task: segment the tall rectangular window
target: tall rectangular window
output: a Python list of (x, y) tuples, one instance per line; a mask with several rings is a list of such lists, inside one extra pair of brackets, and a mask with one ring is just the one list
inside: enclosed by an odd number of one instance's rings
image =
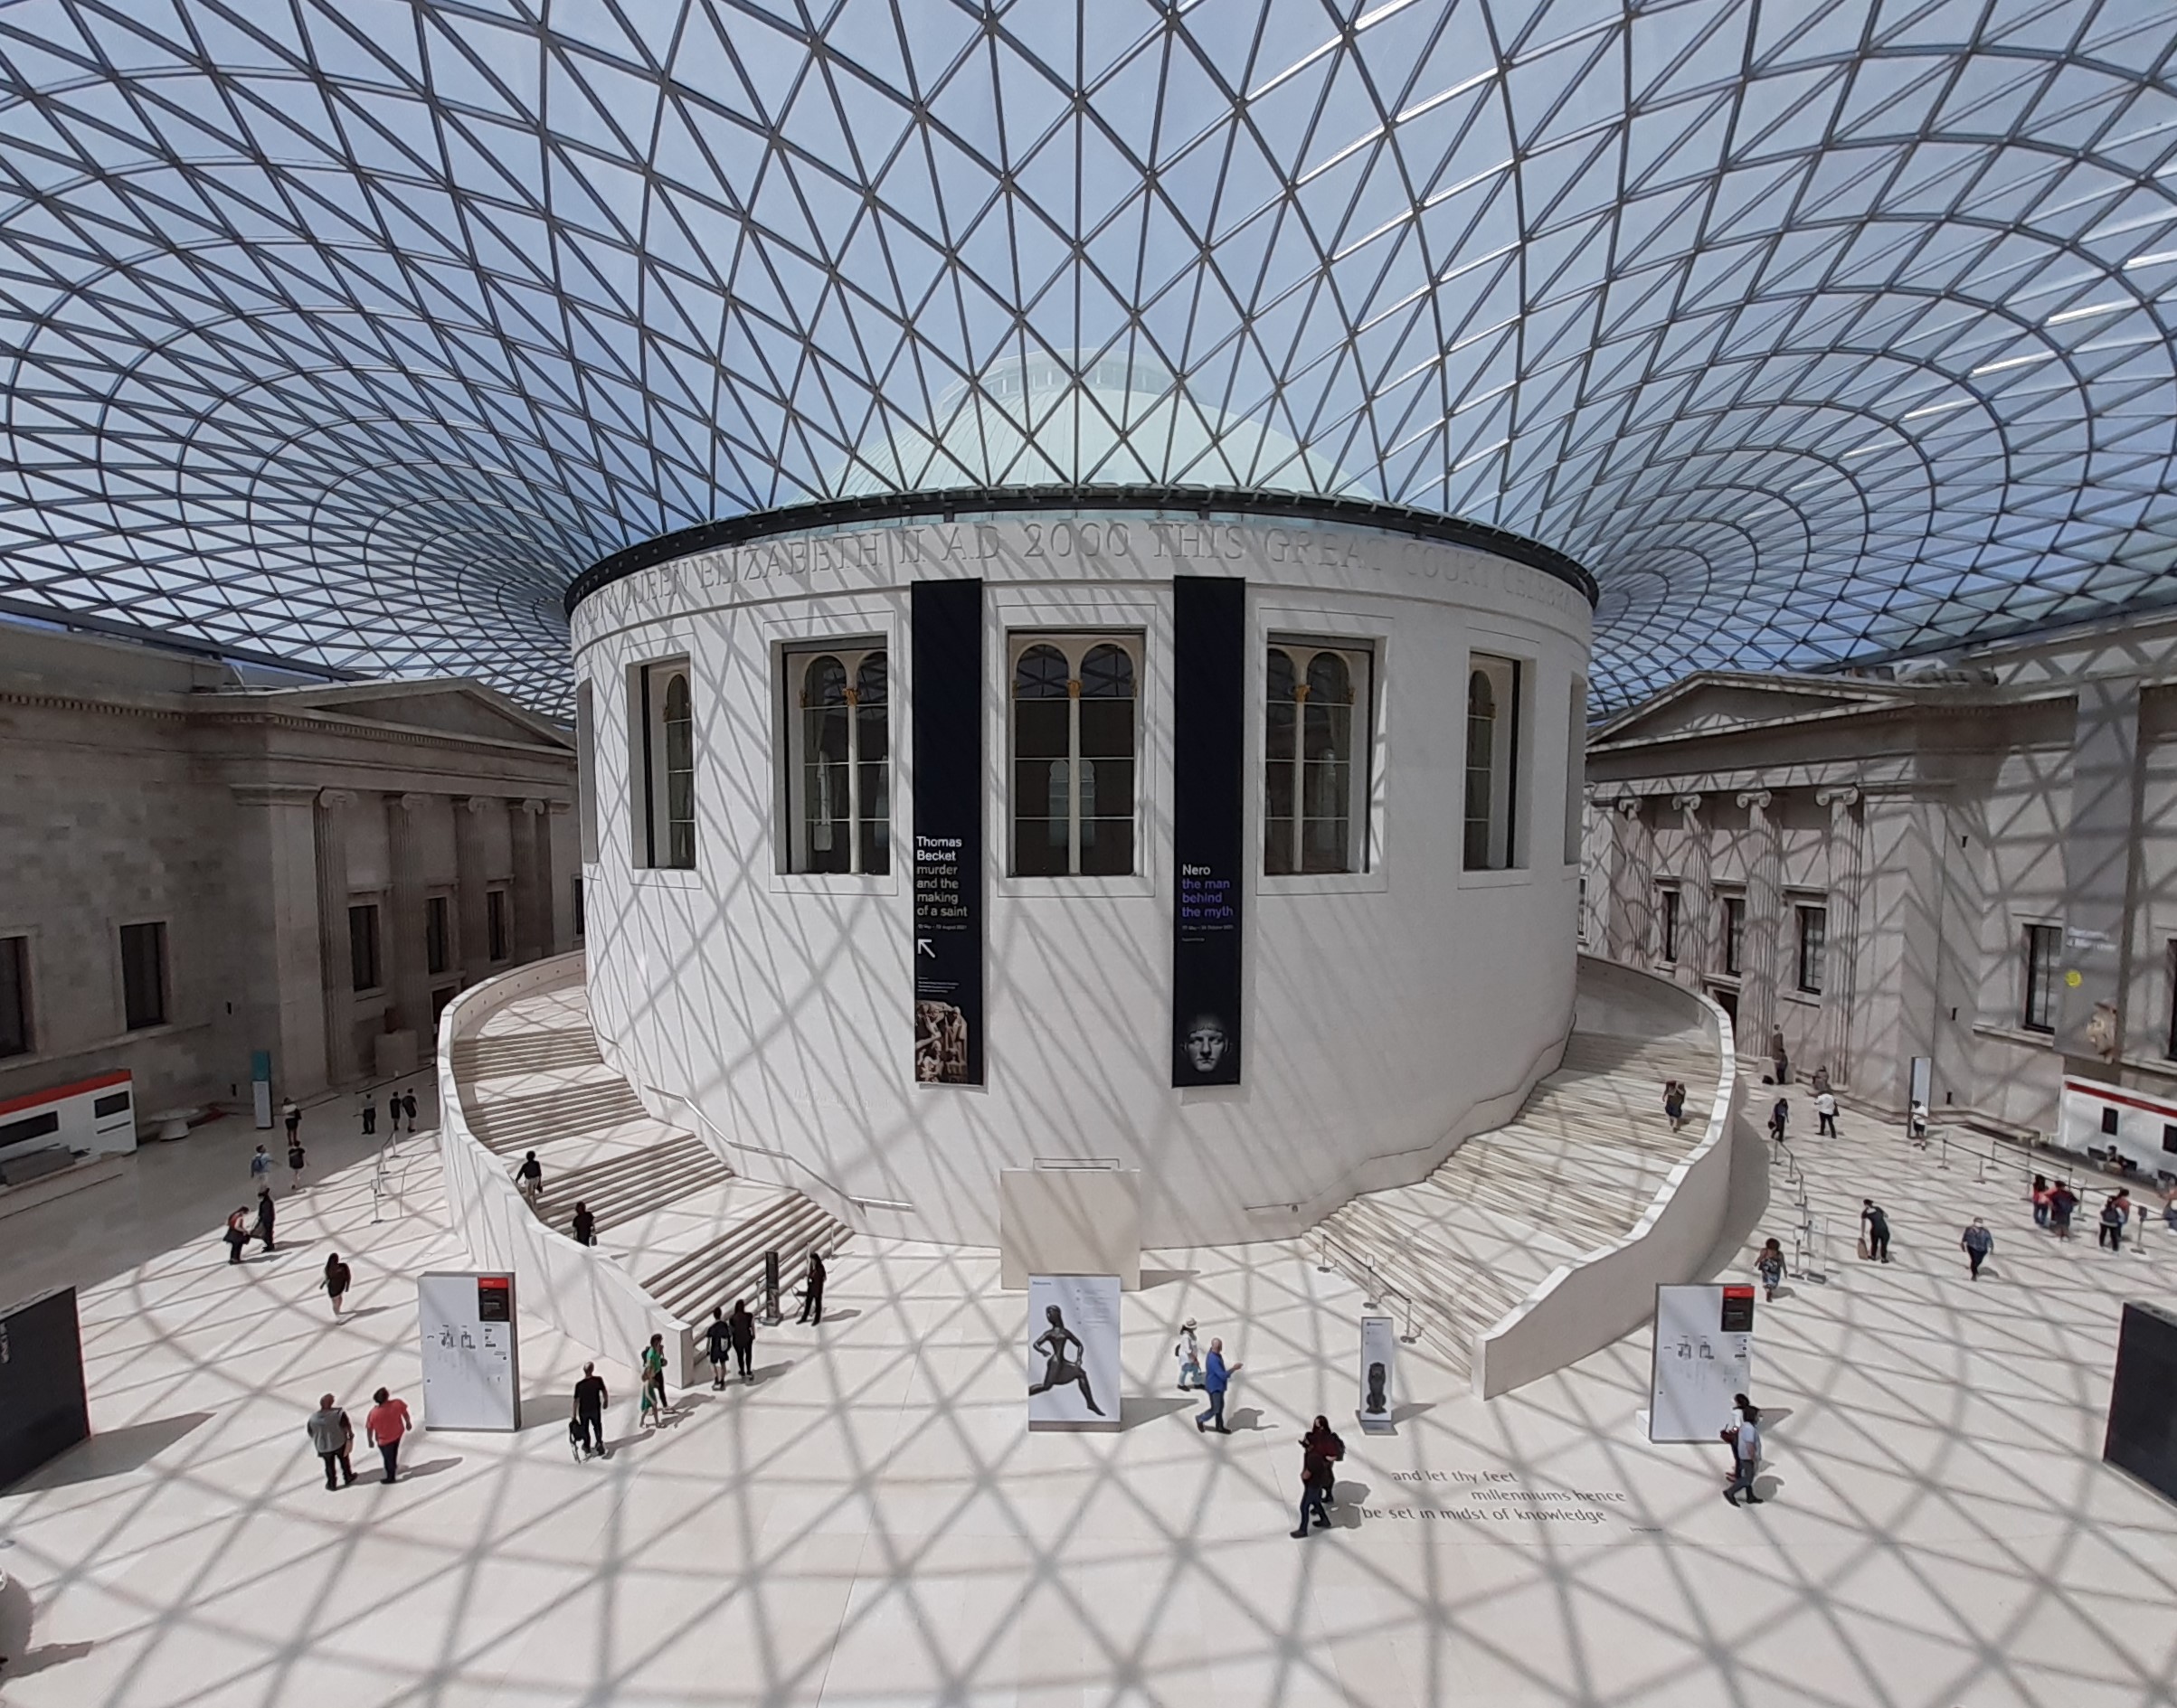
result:
[(33, 1049), (33, 1038), (28, 937), (0, 937), (0, 1057), (28, 1053)]
[(429, 975), (443, 974), (450, 969), (451, 958), (450, 900), (445, 895), (428, 896), (426, 902), (426, 968)]
[(1031, 633), (1010, 637), (1012, 826), (1012, 873), (1018, 876), (1126, 875), (1134, 872), (1135, 778), (1141, 637)]
[(361, 904), (349, 907), (348, 917), (353, 989), (357, 992), (374, 990), (380, 986), (382, 979), (379, 953), (379, 910), (375, 904)]
[(2169, 939), (2165, 946), (2165, 979), (2169, 996), (2169, 1009), (2165, 1036), (2164, 1056), (2177, 1060), (2177, 939)]
[(1745, 939), (1746, 921), (1746, 899), (1741, 895), (1724, 899), (1723, 972), (1729, 977), (1743, 974)]
[(585, 863), (594, 863), (598, 857), (597, 796), (594, 694), (593, 683), (586, 677), (578, 682), (576, 702), (576, 732), (579, 857)]
[(572, 880), (572, 904), (573, 935), (578, 941), (585, 936), (585, 895), (582, 877), (578, 874)]
[(2061, 957), (2062, 928), (2053, 925), (2030, 924), (2025, 927), (2024, 945), (2025, 972), (2022, 1023), (2025, 1029), (2045, 1033), (2054, 1032), (2059, 964)]
[(1796, 908), (1797, 935), (1797, 987), (1802, 993), (1819, 994), (1824, 989), (1826, 952), (1826, 907), (1801, 905)]
[(1678, 888), (1663, 888), (1659, 892), (1661, 905), (1660, 912), (1661, 959), (1673, 963), (1679, 958), (1678, 943), (1680, 919), (1681, 893)]
[(166, 927), (164, 921), (121, 926), (119, 935), (126, 1030), (133, 1031), (166, 1024), (167, 1017), (167, 976)]
[(794, 873), (887, 874), (891, 847), (889, 801), (888, 660), (883, 646), (862, 642), (788, 651), (784, 656), (788, 870)]
[(640, 787), (637, 791), (640, 815), (637, 840), (639, 865), (664, 869), (693, 869), (696, 863), (694, 722), (689, 661), (684, 658), (643, 665), (638, 670)]
[(1585, 679), (1576, 675), (1571, 679), (1568, 694), (1565, 816), (1563, 858), (1567, 865), (1580, 862), (1584, 826), (1585, 727), (1587, 684)]
[(1464, 866), (1468, 871), (1512, 869), (1520, 861), (1515, 824), (1519, 808), (1518, 773), (1521, 760), (1519, 726), (1522, 667), (1519, 661), (1479, 654), (1472, 655), (1466, 691)]
[(1353, 646), (1281, 638), (1269, 646), (1266, 676), (1264, 824), (1264, 873), (1273, 875), (1367, 871), (1373, 656)]
[(502, 962), (508, 958), (508, 911), (507, 892), (500, 888), (486, 892), (486, 917), (488, 960), (493, 963)]

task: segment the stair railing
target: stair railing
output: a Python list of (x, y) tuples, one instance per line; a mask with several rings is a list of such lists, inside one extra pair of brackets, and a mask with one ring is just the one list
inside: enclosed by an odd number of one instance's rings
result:
[[(1404, 1307), (1405, 1325), (1400, 1344), (1412, 1345), (1417, 1342), (1415, 1325), (1416, 1305), (1411, 1295), (1386, 1281), (1371, 1261), (1323, 1230), (1319, 1230), (1319, 1272), (1341, 1272), (1364, 1288), (1371, 1305), (1395, 1299)], [(1334, 1250), (1341, 1255), (1345, 1262), (1338, 1262), (1332, 1256)], [(1361, 1272), (1354, 1276), (1346, 1265)]]

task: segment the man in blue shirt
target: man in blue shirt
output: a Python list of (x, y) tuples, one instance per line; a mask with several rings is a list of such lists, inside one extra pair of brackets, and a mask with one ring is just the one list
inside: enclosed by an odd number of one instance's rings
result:
[(1212, 1338), (1204, 1365), (1203, 1385), (1208, 1399), (1208, 1408), (1195, 1419), (1198, 1433), (1213, 1427), (1217, 1433), (1230, 1433), (1224, 1420), (1223, 1410), (1230, 1376), (1245, 1366), (1237, 1364), (1227, 1366), (1223, 1356), (1221, 1339)]

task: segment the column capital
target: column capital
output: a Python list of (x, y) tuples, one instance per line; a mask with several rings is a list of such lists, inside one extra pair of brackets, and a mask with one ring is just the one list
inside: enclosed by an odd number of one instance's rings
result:
[(324, 808), (332, 809), (355, 804), (358, 797), (355, 790), (334, 788), (327, 788), (318, 791), (316, 803)]
[(396, 807), (403, 811), (412, 813), (426, 806), (431, 797), (428, 794), (413, 791), (388, 792), (384, 797), (385, 804), (390, 807)]
[(1765, 812), (1773, 801), (1773, 791), (1765, 788), (1737, 792), (1735, 797), (1736, 803), (1739, 807)]
[(488, 811), (495, 803), (493, 797), (477, 795), (457, 797), (461, 807), (473, 816), (480, 816)]
[(1839, 809), (1848, 810), (1859, 802), (1860, 791), (1856, 783), (1817, 788), (1815, 798), (1817, 805), (1831, 807), (1834, 815)]
[(1681, 792), (1671, 795), (1671, 806), (1690, 816), (1699, 811), (1704, 797), (1699, 792)]
[(509, 812), (533, 816), (539, 815), (546, 811), (546, 805), (541, 798), (508, 798), (506, 803)]
[(1616, 811), (1628, 819), (1639, 818), (1644, 807), (1644, 797), (1637, 795), (1626, 795), (1617, 798), (1612, 804)]

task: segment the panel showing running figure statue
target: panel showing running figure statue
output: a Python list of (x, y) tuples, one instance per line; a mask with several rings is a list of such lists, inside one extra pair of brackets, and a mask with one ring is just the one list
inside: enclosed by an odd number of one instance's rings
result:
[(1117, 1430), (1121, 1425), (1120, 1279), (1112, 1275), (1030, 1276), (1025, 1354), (1030, 1430)]

